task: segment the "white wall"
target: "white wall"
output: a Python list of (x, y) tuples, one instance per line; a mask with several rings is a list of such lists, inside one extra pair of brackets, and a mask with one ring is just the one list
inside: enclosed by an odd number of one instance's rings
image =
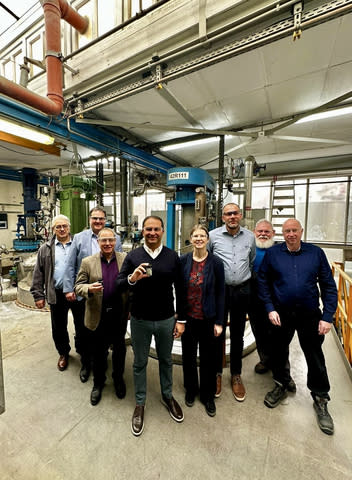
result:
[(23, 192), (22, 183), (20, 182), (5, 180), (0, 180), (0, 212), (8, 214), (8, 229), (0, 229), (0, 244), (5, 244), (8, 249), (12, 248), (14, 239), (16, 238), (15, 234), (17, 222), (17, 214), (23, 214)]

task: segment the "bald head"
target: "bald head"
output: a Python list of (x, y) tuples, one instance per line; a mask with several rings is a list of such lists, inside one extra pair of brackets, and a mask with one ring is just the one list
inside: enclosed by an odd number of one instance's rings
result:
[(287, 247), (290, 251), (294, 251), (299, 250), (301, 243), (301, 238), (303, 233), (303, 229), (300, 222), (295, 219), (289, 219), (284, 222), (282, 227), (282, 231), (284, 239), (286, 243)]

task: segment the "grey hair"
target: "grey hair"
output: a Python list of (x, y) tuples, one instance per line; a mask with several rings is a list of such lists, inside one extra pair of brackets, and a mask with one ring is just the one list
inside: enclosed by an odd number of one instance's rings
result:
[(70, 227), (71, 225), (70, 221), (68, 217), (62, 214), (58, 214), (60, 215), (55, 216), (52, 221), (52, 228), (54, 228), (57, 222), (62, 220), (66, 222)]
[(98, 234), (98, 240), (101, 237), (103, 232), (109, 232), (113, 234), (115, 238), (115, 234), (114, 230), (108, 227), (105, 227), (101, 229)]
[(255, 227), (256, 229), (257, 227), (260, 223), (265, 223), (269, 225), (270, 225), (271, 229), (274, 230), (273, 227), (272, 223), (268, 220), (264, 218), (261, 219), (260, 219), (256, 222)]

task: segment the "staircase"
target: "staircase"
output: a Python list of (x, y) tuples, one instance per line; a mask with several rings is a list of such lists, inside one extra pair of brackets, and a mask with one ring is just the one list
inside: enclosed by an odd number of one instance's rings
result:
[(270, 207), (271, 215), (271, 221), (273, 225), (274, 230), (276, 231), (275, 238), (276, 241), (283, 241), (282, 228), (283, 223), (288, 219), (295, 218), (295, 195), (294, 184), (282, 184), (277, 185), (276, 182), (272, 182), (271, 209)]

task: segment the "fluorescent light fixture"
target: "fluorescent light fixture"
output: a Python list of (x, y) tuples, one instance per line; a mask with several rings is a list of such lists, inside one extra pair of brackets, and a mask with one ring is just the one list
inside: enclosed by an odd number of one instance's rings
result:
[(54, 143), (55, 139), (49, 135), (35, 130), (31, 128), (21, 126), (15, 123), (2, 119), (0, 119), (0, 131), (22, 138), (24, 138), (28, 140), (46, 145), (51, 145)]
[[(113, 168), (109, 168), (109, 160), (112, 160), (112, 157), (109, 157), (109, 159), (103, 158), (104, 159), (99, 159), (98, 162), (103, 163), (104, 173), (111, 173), (113, 172)], [(88, 170), (96, 170), (96, 160), (94, 159), (92, 160), (91, 160), (84, 162), (84, 167)], [(119, 171), (117, 168), (117, 172)]]
[(163, 151), (167, 151), (174, 150), (196, 146), (212, 143), (219, 140), (219, 139), (218, 135), (214, 137), (210, 137), (193, 141), (176, 144), (165, 146), (160, 149)]
[(310, 115), (306, 117), (302, 118), (296, 122), (295, 121), (296, 124), (308, 122), (318, 120), (330, 118), (349, 114), (352, 114), (352, 107), (350, 106), (348, 107), (340, 108), (314, 114)]

